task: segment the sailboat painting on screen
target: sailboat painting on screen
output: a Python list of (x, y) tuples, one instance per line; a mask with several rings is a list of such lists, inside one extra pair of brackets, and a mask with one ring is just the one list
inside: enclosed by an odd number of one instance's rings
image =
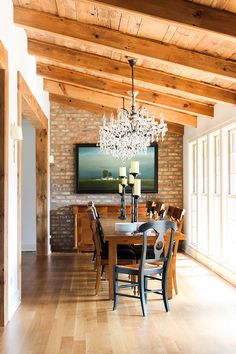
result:
[[(119, 160), (117, 160), (113, 157), (104, 153), (94, 144), (76, 144), (76, 193), (118, 193), (119, 185), (120, 181), (119, 176), (119, 169), (121, 166), (125, 166), (128, 175), (132, 159), (124, 163)], [(136, 155), (134, 160), (139, 161), (140, 169), (140, 173), (139, 177), (142, 181), (142, 187), (141, 189), (143, 193), (153, 193), (157, 192), (158, 180), (158, 145), (154, 145), (147, 148), (147, 152), (142, 152)], [(128, 186), (127, 190), (128, 194), (130, 190)]]

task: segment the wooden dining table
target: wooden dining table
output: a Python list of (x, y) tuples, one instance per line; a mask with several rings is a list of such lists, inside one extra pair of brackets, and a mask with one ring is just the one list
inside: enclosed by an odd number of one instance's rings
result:
[[(115, 230), (115, 222), (122, 222), (117, 218), (112, 218), (101, 218), (100, 220), (102, 227), (104, 235), (104, 239), (108, 242), (109, 251), (108, 260), (109, 273), (108, 277), (109, 283), (109, 299), (113, 299), (113, 267), (117, 262), (117, 244), (142, 244), (143, 238), (141, 234), (134, 235), (129, 233), (121, 232)], [(172, 264), (175, 260), (174, 257), (176, 257), (178, 246), (180, 240), (186, 240), (186, 235), (176, 230), (174, 237), (175, 245), (175, 251), (172, 256), (168, 272), (167, 289), (169, 299), (172, 299), (173, 295), (172, 276)], [(165, 234), (167, 242), (170, 237), (170, 231)], [(157, 236), (149, 236), (150, 244)], [(150, 219), (144, 219), (139, 222), (146, 222), (151, 221)]]

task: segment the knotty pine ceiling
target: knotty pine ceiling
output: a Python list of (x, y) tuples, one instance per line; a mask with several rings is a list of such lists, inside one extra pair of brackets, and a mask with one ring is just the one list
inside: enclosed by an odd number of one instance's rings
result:
[[(130, 84), (130, 75), (120, 67), (130, 57), (138, 58), (136, 84), (141, 89), (151, 91), (157, 99), (151, 101), (144, 96), (143, 102), (156, 106), (160, 106), (173, 111), (196, 117), (208, 107), (206, 117), (213, 117), (213, 105), (217, 102), (236, 103), (236, 0), (201, 0), (187, 1), (181, 0), (139, 1), (111, 1), (49, 0), (40, 1), (36, 0), (14, 0), (15, 10), (15, 22), (25, 28), (29, 39), (29, 51), (36, 56), (39, 67), (39, 74), (45, 76), (45, 85), (53, 97), (60, 96), (70, 97), (68, 92), (73, 92), (73, 100), (80, 99), (73, 88), (65, 85), (77, 85), (86, 88), (89, 96), (90, 90), (100, 93), (105, 91), (109, 100), (109, 95), (122, 96), (118, 85)], [(98, 39), (91, 40), (91, 36), (87, 38), (86, 33), (81, 37), (73, 24), (94, 25), (95, 31), (99, 32)], [(50, 27), (50, 18), (42, 19), (43, 27), (40, 22), (39, 17), (47, 14), (54, 15), (53, 19), (58, 19), (65, 23), (65, 29), (57, 29), (57, 25)], [(81, 54), (90, 53), (97, 59), (98, 67), (92, 65), (86, 65), (86, 58), (80, 60)], [(91, 80), (91, 88), (87, 83), (87, 76), (101, 79), (101, 87), (94, 87)], [(160, 46), (155, 50), (155, 43), (165, 44), (164, 49), (171, 48), (170, 54), (160, 55)], [(138, 38), (148, 40), (141, 46), (136, 41), (132, 48), (129, 38)], [(78, 73), (78, 81), (67, 79), (66, 71)], [(110, 42), (99, 41), (103, 34), (102, 29), (114, 30), (106, 34)], [(188, 124), (187, 116), (179, 122), (177, 113), (175, 123), (183, 125)], [(57, 82), (58, 86), (53, 92), (49, 89), (53, 87), (52, 80)], [(149, 49), (149, 44), (154, 48), (153, 52), (146, 53), (145, 48)], [(162, 80), (154, 79), (157, 74), (164, 74)], [(119, 69), (111, 71), (110, 67), (114, 63)], [(28, 9), (37, 10), (30, 13), (19, 11)], [(59, 50), (56, 55), (51, 55), (56, 46)], [(114, 92), (106, 91), (106, 87), (114, 87)], [(117, 45), (120, 35), (120, 42), (124, 41), (123, 47)], [(178, 9), (186, 9), (179, 16)], [(67, 56), (58, 57), (64, 51)], [(78, 61), (72, 60), (73, 56), (78, 57)], [(158, 94), (163, 98), (159, 103)], [(192, 15), (194, 26), (190, 24)], [(114, 44), (110, 43), (114, 34)], [(218, 71), (218, 67), (222, 67), (222, 72)], [(167, 106), (169, 97), (171, 105)], [(73, 20), (67, 23), (64, 19)], [(195, 109), (199, 103), (200, 109)], [(159, 6), (158, 12), (154, 7)], [(123, 33), (129, 37), (122, 37)], [(181, 53), (180, 49), (186, 50)], [(60, 68), (65, 71), (59, 72)], [(54, 76), (50, 76), (51, 71)]]

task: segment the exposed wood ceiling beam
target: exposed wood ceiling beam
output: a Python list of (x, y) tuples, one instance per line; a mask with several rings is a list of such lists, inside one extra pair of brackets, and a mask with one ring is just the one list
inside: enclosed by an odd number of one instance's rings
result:
[[(95, 76), (64, 68), (41, 63), (37, 63), (37, 74), (47, 78), (88, 88), (118, 95), (124, 97), (128, 97), (128, 92), (132, 87), (128, 84), (119, 82), (103, 78), (95, 77)], [(190, 101), (186, 99), (173, 96), (139, 87), (136, 84), (135, 89), (139, 90), (138, 100), (146, 103), (153, 104), (191, 113), (204, 115), (213, 117), (214, 109), (213, 105), (207, 105), (207, 104)]]
[(147, 17), (158, 20), (164, 20), (179, 26), (179, 25), (206, 33), (212, 33), (225, 39), (236, 42), (236, 14), (222, 10), (183, 0), (150, 0), (146, 1), (138, 0), (94, 0), (93, 2), (123, 10), (127, 10), (129, 13)]
[[(82, 100), (88, 102), (103, 105), (110, 108), (114, 108), (119, 109), (122, 105), (122, 101), (121, 97), (114, 96), (103, 93), (90, 90), (80, 87), (54, 81), (46, 79), (44, 79), (44, 89), (50, 93), (58, 95), (62, 95), (73, 98)], [(147, 104), (142, 104), (143, 107), (146, 107), (150, 114), (154, 114), (158, 118), (160, 113), (163, 113), (166, 121), (186, 125), (196, 127), (197, 123), (197, 117), (184, 113), (176, 111), (171, 111), (167, 109)]]
[[(105, 113), (106, 114), (116, 113), (117, 111), (115, 108), (113, 109), (104, 106), (75, 99), (63, 96), (56, 95), (54, 94), (50, 94), (49, 97), (50, 101), (51, 101), (64, 105), (66, 105), (74, 107), (91, 112), (95, 113), (101, 116)], [(184, 127), (181, 125), (169, 122), (168, 125), (168, 131), (182, 135), (184, 134)]]
[(17, 73), (18, 77), (18, 89), (23, 99), (23, 108), (25, 109), (26, 106), (30, 107), (30, 111), (29, 108), (27, 113), (26, 109), (24, 112), (29, 119), (35, 127), (43, 129), (42, 128), (42, 127), (47, 129), (48, 127), (48, 120), (46, 116), (42, 110), (38, 102), (34, 96), (32, 94), (25, 80), (21, 74), (19, 70)]
[[(130, 68), (128, 64), (123, 62), (118, 61), (93, 54), (80, 51), (40, 41), (29, 39), (28, 42), (28, 49), (31, 54), (37, 57), (44, 57), (52, 60), (58, 63), (62, 63), (78, 67), (82, 67), (121, 76), (130, 77)], [(152, 69), (136, 66), (135, 71), (135, 78), (138, 80), (166, 87), (170, 89), (187, 92), (199, 96), (212, 99), (215, 101), (220, 101), (236, 104), (236, 92), (200, 82), (179, 77)]]
[(160, 42), (129, 35), (118, 31), (103, 27), (85, 23), (81, 23), (77, 21), (68, 19), (22, 7), (14, 7), (14, 21), (25, 28), (31, 28), (53, 33), (54, 36), (67, 36), (94, 43), (97, 45), (103, 45), (120, 50), (127, 55), (132, 56), (138, 55), (169, 62), (213, 73), (218, 76), (236, 81), (236, 62), (214, 57)]
[(113, 109), (109, 107), (107, 107), (103, 105), (96, 104), (80, 100), (64, 96), (62, 96), (54, 94), (49, 94), (49, 97), (50, 101), (56, 102), (61, 104), (70, 106), (96, 113), (97, 114), (101, 115), (105, 114), (110, 115), (111, 113), (115, 114), (117, 113), (117, 109)]

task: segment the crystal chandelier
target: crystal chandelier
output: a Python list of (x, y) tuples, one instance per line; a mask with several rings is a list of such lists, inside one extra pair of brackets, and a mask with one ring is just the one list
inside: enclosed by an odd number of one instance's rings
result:
[(136, 59), (127, 60), (132, 70), (132, 90), (129, 94), (131, 98), (130, 112), (124, 106), (124, 98), (123, 101), (123, 107), (118, 110), (117, 119), (115, 119), (112, 113), (109, 123), (106, 120), (106, 115), (103, 116), (103, 124), (99, 132), (100, 138), (98, 145), (103, 152), (123, 161), (133, 158), (138, 153), (144, 151), (144, 153), (153, 142), (158, 142), (160, 135), (163, 140), (167, 131), (167, 125), (164, 121), (162, 114), (160, 114), (160, 123), (157, 123), (154, 115), (149, 116), (147, 109), (143, 107), (136, 107), (136, 98), (139, 91), (134, 91), (134, 67), (136, 63)]

